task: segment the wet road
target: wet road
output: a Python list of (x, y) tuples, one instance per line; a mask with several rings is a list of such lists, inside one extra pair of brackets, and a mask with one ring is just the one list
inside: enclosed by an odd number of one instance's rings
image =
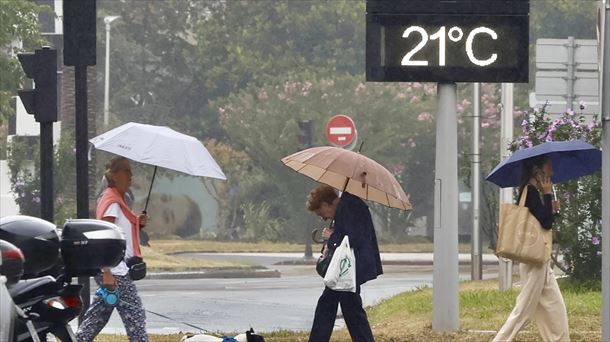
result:
[[(136, 282), (146, 309), (159, 313), (181, 322), (186, 322), (210, 331), (231, 331), (242, 332), (252, 327), (257, 331), (268, 331), (281, 329), (294, 330), (308, 330), (311, 326), (315, 306), (323, 287), (321, 278), (316, 274), (313, 266), (273, 265), (276, 261), (274, 257), (260, 256), (250, 260), (255, 264), (261, 264), (279, 270), (282, 274), (281, 278), (200, 279), (147, 279)], [(432, 285), (432, 266), (417, 266), (389, 265), (384, 267), (384, 274), (375, 280), (363, 285), (361, 295), (365, 306), (372, 305), (401, 292)], [(196, 329), (147, 312), (147, 330), (151, 333), (172, 333), (180, 331), (196, 331)], [(117, 334), (124, 334), (124, 329), (116, 311), (103, 332)], [(470, 279), (470, 268), (463, 266), (460, 270), (462, 280)], [(496, 277), (498, 272), (492, 269), (485, 271), (485, 277)], [(343, 324), (342, 320), (337, 320), (338, 327)]]

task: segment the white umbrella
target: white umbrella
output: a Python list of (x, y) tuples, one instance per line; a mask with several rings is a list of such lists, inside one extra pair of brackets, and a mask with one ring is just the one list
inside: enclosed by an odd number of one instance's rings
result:
[(152, 180), (144, 210), (146, 210), (150, 194), (158, 166), (182, 172), (191, 175), (227, 180), (224, 173), (205, 147), (198, 139), (175, 131), (168, 127), (143, 124), (130, 122), (93, 138), (89, 140), (96, 148), (122, 156), (134, 161), (149, 164), (155, 166)]

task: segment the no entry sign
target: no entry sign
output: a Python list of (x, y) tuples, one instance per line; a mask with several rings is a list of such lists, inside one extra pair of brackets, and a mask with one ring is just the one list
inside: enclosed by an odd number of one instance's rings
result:
[(326, 126), (326, 136), (329, 143), (335, 146), (340, 147), (344, 147), (348, 145), (353, 142), (356, 135), (356, 128), (354, 123), (352, 119), (345, 115), (340, 114), (332, 117), (328, 122)]

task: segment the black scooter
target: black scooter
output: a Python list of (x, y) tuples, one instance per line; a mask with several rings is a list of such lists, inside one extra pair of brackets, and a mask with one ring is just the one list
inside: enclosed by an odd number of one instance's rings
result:
[(8, 291), (16, 306), (17, 312), (13, 332), (13, 341), (46, 341), (47, 334), (51, 333), (63, 342), (77, 341), (69, 322), (78, 316), (84, 307), (81, 296), (82, 285), (70, 284), (73, 277), (96, 275), (102, 267), (114, 267), (123, 259), (125, 248), (125, 241), (115, 224), (99, 220), (79, 219), (66, 221), (61, 232), (61, 240), (54, 224), (31, 216), (18, 215), (0, 218), (0, 239), (11, 243), (22, 252), (22, 270), (9, 272), (3, 268), (4, 273), (13, 273), (12, 284), (8, 286)]

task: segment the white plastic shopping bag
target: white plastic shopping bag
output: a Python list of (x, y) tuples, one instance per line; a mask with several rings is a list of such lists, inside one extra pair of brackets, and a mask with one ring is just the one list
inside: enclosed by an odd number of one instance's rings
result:
[(324, 280), (325, 285), (330, 288), (337, 291), (345, 291), (356, 292), (356, 262), (354, 253), (350, 246), (347, 234), (343, 239), (341, 243), (336, 249), (331, 260), (326, 274)]

